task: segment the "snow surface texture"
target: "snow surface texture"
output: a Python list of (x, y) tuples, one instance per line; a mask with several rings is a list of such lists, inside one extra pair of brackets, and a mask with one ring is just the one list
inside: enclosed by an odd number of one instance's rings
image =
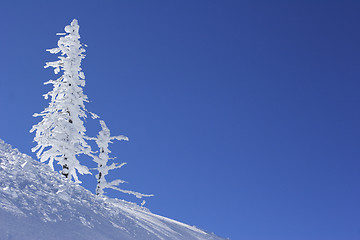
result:
[(221, 240), (223, 239), (196, 228), (152, 213), (146, 208), (122, 200), (96, 196), (76, 183), (67, 181), (62, 175), (51, 170), (49, 166), (36, 161), (0, 140), (0, 240), (61, 240), (65, 239), (76, 240), (172, 240)]

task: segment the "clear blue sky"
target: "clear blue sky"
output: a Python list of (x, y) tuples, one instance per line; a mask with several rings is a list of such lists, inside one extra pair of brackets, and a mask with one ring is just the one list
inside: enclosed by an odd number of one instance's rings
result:
[[(34, 145), (29, 129), (41, 119), (32, 117), (33, 113), (41, 111), (48, 104), (41, 95), (50, 90), (42, 83), (55, 77), (51, 69), (42, 69), (46, 62), (57, 58), (44, 50), (56, 46), (59, 32), (76, 17), (79, 21), (82, 41), (88, 45), (87, 56), (83, 62), (87, 83), (84, 91), (92, 102), (87, 105), (88, 110), (98, 113), (106, 122), (113, 134), (126, 134), (131, 140), (127, 143), (112, 144), (113, 155), (129, 164), (117, 172), (119, 177), (128, 181), (122, 188), (156, 194), (145, 204), (151, 211), (204, 229), (234, 240), (354, 240), (360, 238), (360, 109), (360, 1), (232, 1), (228, 0), (168, 1), (163, 0), (71, 1), (4, 1), (0, 2), (1, 53), (0, 62), (1, 79), (0, 84), (0, 138), (32, 156), (31, 149)], [(99, 127), (89, 120), (89, 134), (95, 135)], [(85, 185), (90, 186), (94, 184), (90, 178), (85, 178)], [(126, 197), (112, 192), (111, 196)]]

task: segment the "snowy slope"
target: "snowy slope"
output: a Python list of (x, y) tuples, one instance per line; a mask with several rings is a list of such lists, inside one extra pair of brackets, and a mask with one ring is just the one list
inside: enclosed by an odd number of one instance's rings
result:
[(36, 161), (0, 140), (0, 240), (61, 240), (65, 239), (76, 240), (153, 240), (157, 239), (172, 240), (221, 240), (221, 238), (185, 224), (153, 214), (147, 209), (125, 201), (103, 197), (99, 198), (77, 184), (68, 182), (58, 173), (54, 172), (46, 165)]

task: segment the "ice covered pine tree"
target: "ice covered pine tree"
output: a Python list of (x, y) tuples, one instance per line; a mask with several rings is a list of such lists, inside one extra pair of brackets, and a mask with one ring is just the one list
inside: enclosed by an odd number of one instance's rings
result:
[(101, 196), (104, 192), (104, 189), (109, 188), (125, 193), (133, 195), (138, 198), (147, 197), (153, 196), (154, 195), (144, 194), (119, 188), (118, 185), (125, 182), (125, 181), (119, 179), (109, 182), (105, 178), (109, 171), (115, 169), (120, 168), (127, 163), (120, 163), (122, 164), (114, 163), (107, 165), (110, 159), (108, 154), (112, 152), (109, 149), (109, 144), (112, 143), (112, 140), (123, 140), (128, 141), (127, 137), (122, 135), (118, 136), (111, 136), (110, 131), (103, 120), (100, 120), (101, 130), (96, 138), (92, 138), (92, 140), (95, 140), (99, 149), (99, 156), (93, 156), (94, 160), (97, 164), (97, 179), (98, 181), (96, 189), (96, 194)]
[(36, 132), (34, 139), (38, 144), (31, 150), (36, 153), (41, 162), (49, 161), (49, 165), (53, 168), (54, 160), (62, 167), (61, 173), (70, 180), (72, 179), (76, 182), (80, 182), (77, 176), (77, 172), (81, 174), (88, 174), (90, 173), (87, 167), (81, 164), (77, 158), (78, 154), (88, 154), (92, 150), (84, 138), (86, 130), (82, 122), (86, 117), (86, 110), (84, 102), (88, 102), (87, 96), (82, 92), (85, 85), (85, 78), (81, 68), (81, 62), (84, 57), (85, 50), (79, 40), (80, 38), (78, 21), (74, 19), (71, 24), (65, 27), (65, 33), (60, 33), (56, 35), (63, 35), (58, 42), (58, 47), (46, 50), (53, 54), (61, 53), (58, 61), (50, 62), (46, 63), (45, 68), (50, 67), (54, 67), (54, 74), (63, 73), (57, 80), (49, 80), (43, 84), (53, 84), (53, 89), (44, 95), (45, 99), (50, 98), (49, 106), (39, 114), (33, 114), (34, 117), (40, 116), (44, 119), (37, 124), (33, 126), (30, 132)]

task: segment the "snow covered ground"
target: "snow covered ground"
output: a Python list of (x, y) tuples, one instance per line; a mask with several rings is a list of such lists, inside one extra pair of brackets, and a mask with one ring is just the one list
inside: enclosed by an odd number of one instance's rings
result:
[(61, 240), (65, 239), (78, 240), (153, 240), (157, 239), (172, 240), (220, 240), (224, 239), (199, 229), (152, 213), (148, 209), (125, 201), (96, 196), (77, 184), (67, 181), (58, 173), (51, 170), (47, 165), (40, 163), (0, 140), (0, 240)]

